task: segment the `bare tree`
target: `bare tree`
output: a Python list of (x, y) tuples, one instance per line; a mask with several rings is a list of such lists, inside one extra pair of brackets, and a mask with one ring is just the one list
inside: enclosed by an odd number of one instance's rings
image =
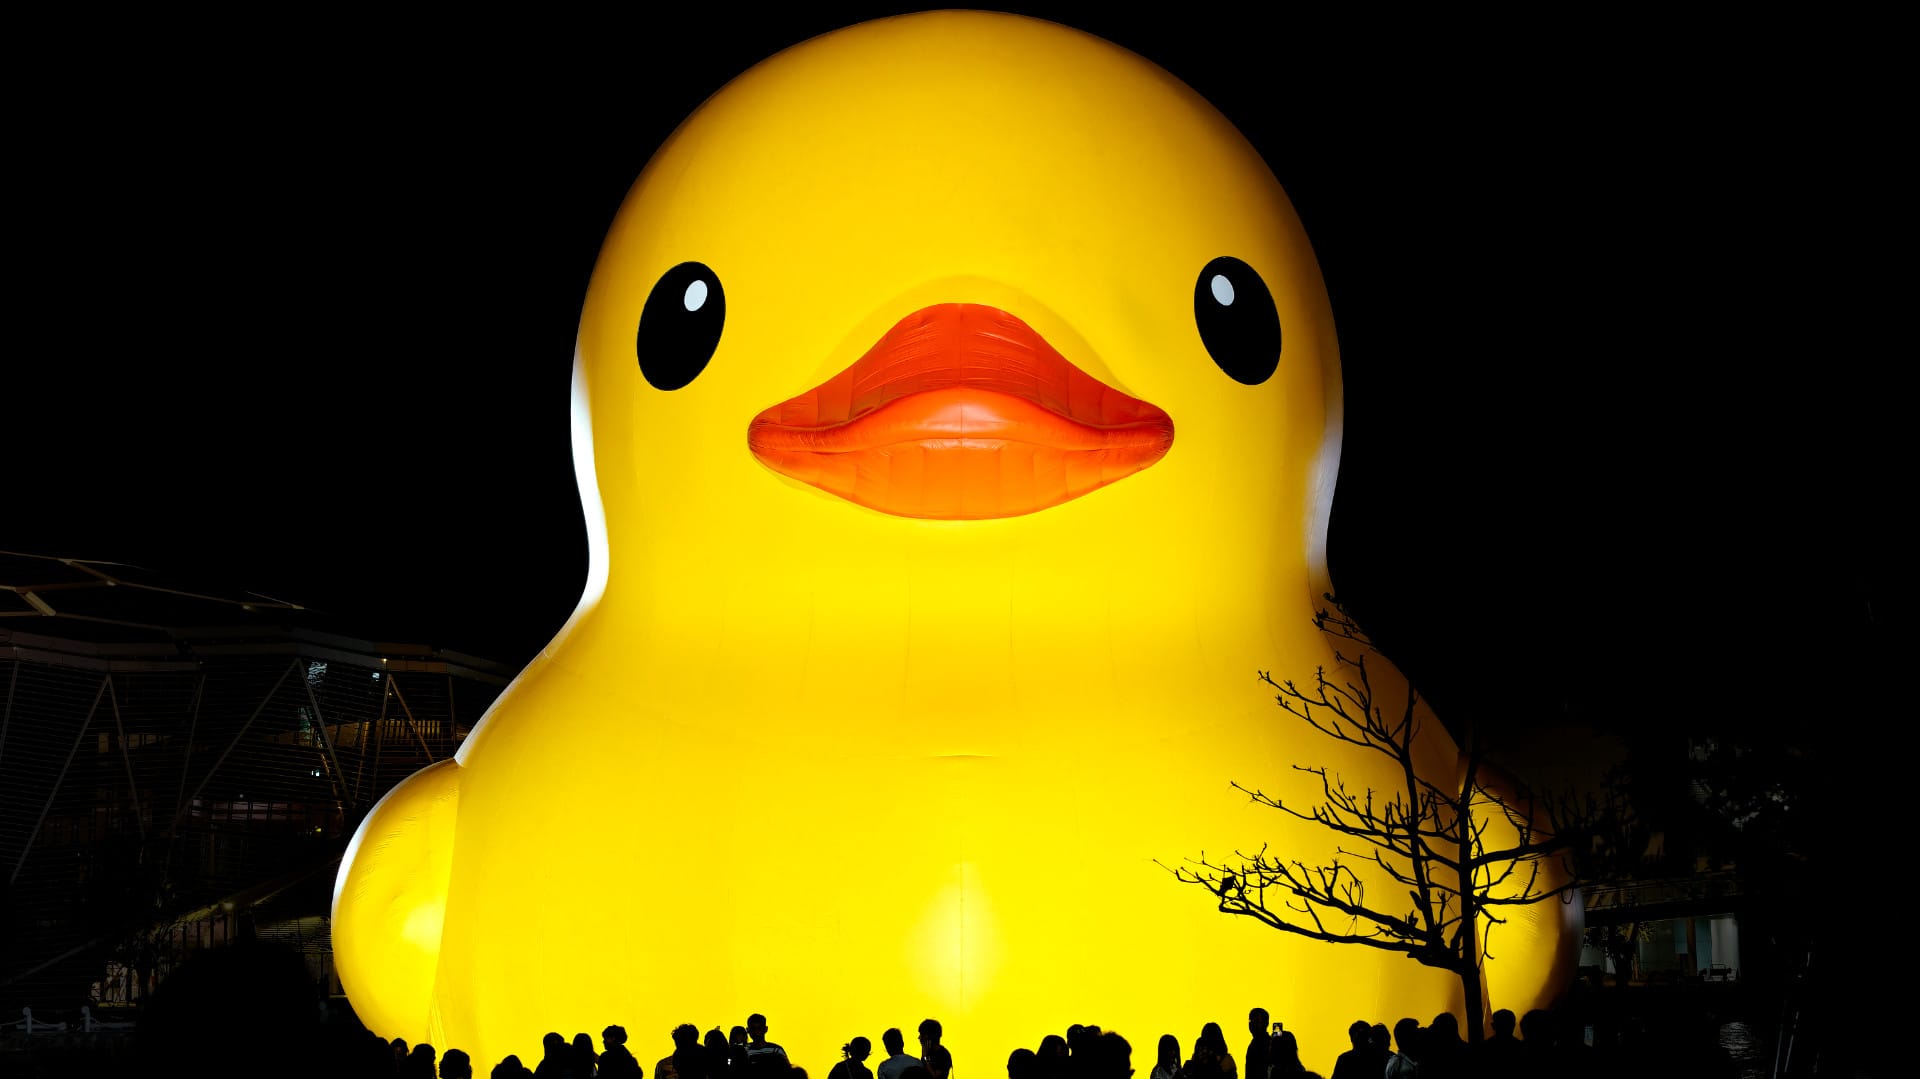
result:
[[(1574, 844), (1570, 829), (1544, 827), (1539, 821), (1562, 816), (1521, 788), (1502, 790), (1485, 775), (1478, 738), (1469, 732), (1463, 770), (1441, 782), (1420, 773), (1415, 764), (1419, 696), (1409, 687), (1400, 701), (1384, 700), (1367, 667), (1373, 643), (1330, 594), (1331, 609), (1317, 611), (1314, 624), (1327, 635), (1359, 647), (1335, 646), (1335, 670), (1320, 667), (1307, 687), (1260, 672), (1282, 709), (1332, 739), (1384, 755), (1396, 764), (1402, 781), (1393, 791), (1353, 790), (1326, 767), (1292, 766), (1317, 779), (1322, 801), (1305, 810), (1235, 782), (1254, 802), (1324, 828), (1334, 836), (1334, 851), (1323, 865), (1273, 853), (1267, 848), (1216, 861), (1203, 856), (1171, 870), (1178, 880), (1207, 888), (1224, 913), (1249, 917), (1278, 930), (1314, 939), (1397, 952), (1460, 977), (1466, 1004), (1466, 1030), (1474, 1043), (1484, 1036), (1483, 961), (1505, 909), (1554, 900), (1577, 886), (1567, 873), (1549, 872)], [(1358, 865), (1373, 866), (1396, 886), (1391, 894), (1369, 894)]]

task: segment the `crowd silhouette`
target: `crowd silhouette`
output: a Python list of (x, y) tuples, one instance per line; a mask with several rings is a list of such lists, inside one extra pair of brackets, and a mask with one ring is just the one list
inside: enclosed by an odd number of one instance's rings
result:
[[(1153, 1062), (1135, 1061), (1133, 1044), (1122, 1033), (1093, 1024), (1072, 1024), (1062, 1033), (1042, 1033), (1033, 1047), (1015, 1047), (1005, 1059), (1005, 1079), (1132, 1079), (1146, 1063), (1148, 1079), (1581, 1079), (1615, 1067), (1588, 1044), (1584, 1030), (1558, 1023), (1553, 1013), (1535, 1010), (1521, 1019), (1505, 1008), (1492, 1013), (1490, 1035), (1476, 1045), (1461, 1036), (1458, 1017), (1444, 1011), (1426, 1022), (1402, 1016), (1391, 1026), (1359, 1017), (1348, 1026), (1349, 1046), (1339, 1054), (1329, 1077), (1304, 1066), (1297, 1035), (1257, 1007), (1248, 1016), (1249, 1041), (1237, 1052), (1218, 1023), (1205, 1023), (1184, 1053), (1178, 1035), (1158, 1034)], [(757, 1012), (728, 1036), (716, 1025), (703, 1036), (692, 1022), (672, 1027), (666, 1038), (667, 1053), (647, 1071), (627, 1046), (627, 1030), (617, 1025), (603, 1029), (597, 1051), (589, 1034), (546, 1033), (534, 1069), (514, 1054), (491, 1066), (490, 1079), (808, 1079), (809, 1070), (768, 1037), (768, 1019)], [(849, 1038), (825, 1079), (954, 1079), (954, 1058), (937, 1019), (920, 1024), (920, 1056), (907, 1054), (902, 1030), (888, 1027), (881, 1039), (887, 1058), (870, 1068), (873, 1044), (865, 1035)], [(335, 1058), (324, 1074), (369, 1079), (471, 1079), (475, 1073), (469, 1055), (459, 1049), (384, 1040), (361, 1029), (354, 1054)], [(1676, 1039), (1649, 1038), (1643, 1048), (1659, 1048), (1667, 1073), (1712, 1078), (1735, 1075), (1731, 1066)]]
[[(17, 1078), (162, 1075), (358, 1079), (800, 1079), (825, 1062), (795, 1060), (770, 1037), (768, 1017), (755, 1013), (728, 1031), (683, 1022), (635, 1045), (622, 1025), (603, 1026), (600, 1036), (551, 1030), (534, 1046), (496, 1061), (475, 1061), (465, 1048), (386, 1039), (362, 1026), (349, 1009), (319, 1007), (300, 960), (264, 950), (213, 953), (171, 977), (147, 1004), (128, 1055), (27, 1063)], [(1130, 1038), (1095, 1024), (1070, 1024), (1062, 1032), (1038, 1031), (1032, 1047), (1014, 1046), (1003, 1059), (1006, 1079), (1131, 1079), (1143, 1068), (1149, 1079), (1567, 1079), (1631, 1070), (1719, 1079), (1737, 1074), (1698, 1017), (1654, 1017), (1603, 1036), (1596, 1047), (1592, 1029), (1570, 1011), (1492, 1012), (1487, 1036), (1476, 1044), (1463, 1037), (1457, 1016), (1396, 1017), (1391, 1028), (1374, 1017), (1356, 1016), (1329, 1077), (1310, 1070), (1301, 1061), (1330, 1054), (1331, 1046), (1305, 1046), (1263, 1007), (1248, 1011), (1246, 1042), (1231, 1047), (1220, 1023), (1208, 1022), (1187, 1043), (1173, 1031), (1144, 1034), (1155, 1053), (1136, 1062)], [(823, 1079), (997, 1079), (1000, 1065), (972, 1066), (960, 1076), (941, 1021), (930, 1017), (917, 1026), (918, 1054), (908, 1053), (902, 1029), (890, 1026), (880, 1035), (885, 1058), (870, 1066), (873, 1045), (865, 1035), (850, 1035)], [(663, 1055), (643, 1066), (651, 1042)]]

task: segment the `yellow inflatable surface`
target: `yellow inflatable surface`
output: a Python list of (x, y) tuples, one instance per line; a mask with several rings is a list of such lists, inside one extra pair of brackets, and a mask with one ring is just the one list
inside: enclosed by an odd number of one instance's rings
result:
[[(1010, 1050), (1082, 1022), (1121, 1031), (1143, 1075), (1162, 1032), (1189, 1044), (1206, 1021), (1236, 1032), (1256, 1004), (1297, 1032), (1308, 1065), (1329, 1072), (1348, 1023), (1459, 1011), (1457, 980), (1393, 954), (1305, 941), (1226, 914), (1160, 864), (1267, 844), (1316, 864), (1332, 854), (1329, 836), (1250, 803), (1230, 782), (1307, 794), (1291, 764), (1330, 765), (1352, 785), (1398, 786), (1384, 758), (1354, 754), (1278, 710), (1256, 672), (1307, 679), (1332, 653), (1310, 618), (1328, 584), (1323, 549), (1339, 446), (1340, 386), (1331, 310), (1307, 236), (1265, 162), (1224, 117), (1171, 75), (1118, 46), (1052, 23), (976, 11), (881, 19), (817, 38), (760, 63), (710, 98), (652, 157), (608, 234), (583, 309), (575, 372), (575, 458), (593, 544), (589, 585), (571, 621), (497, 702), (457, 755), (399, 786), (362, 825), (335, 890), (335, 961), (355, 1009), (381, 1035), (466, 1049), (484, 1067), (510, 1052), (536, 1060), (542, 1036), (622, 1025), (662, 1056), (671, 1025), (731, 1026), (760, 1011), (795, 1063), (823, 1076), (849, 1038), (938, 1017), (964, 1076), (997, 1076)], [(1491, 1005), (1522, 1011), (1554, 997), (1570, 972), (1565, 908), (1551, 902), (1496, 936)], [(1421, 763), (1442, 779), (1457, 773), (1456, 747), (1428, 722)]]

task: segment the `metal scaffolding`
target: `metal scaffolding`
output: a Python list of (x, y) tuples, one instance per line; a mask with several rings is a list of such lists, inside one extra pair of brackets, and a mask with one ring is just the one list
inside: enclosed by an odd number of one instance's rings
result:
[(452, 754), (513, 673), (490, 661), (420, 646), (377, 643), (300, 626), (300, 608), (254, 596), (226, 598), (161, 585), (131, 567), (0, 553), (0, 897), (0, 1013), (135, 1003), (192, 951), (246, 934), (297, 944), (322, 984), (332, 979), (327, 919), (333, 876), (346, 842), (369, 809), (402, 778)]

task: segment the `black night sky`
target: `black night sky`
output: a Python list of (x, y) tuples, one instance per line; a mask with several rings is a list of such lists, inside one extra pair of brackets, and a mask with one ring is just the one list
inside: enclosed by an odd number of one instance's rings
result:
[[(1337, 21), (1277, 11), (1260, 26), (1068, 5), (1025, 5), (1156, 59), (1215, 103), (1264, 153), (1303, 217), (1331, 287), (1347, 378), (1347, 441), (1330, 542), (1334, 577), (1364, 622), (1442, 708), (1473, 708), (1516, 725), (1657, 723), (1689, 710), (1778, 707), (1781, 682), (1816, 683), (1850, 655), (1849, 637), (1887, 619), (1898, 473), (1886, 454), (1890, 351), (1862, 328), (1891, 291), (1842, 250), (1874, 235), (1867, 203), (1886, 138), (1862, 108), (1890, 78), (1867, 57), (1819, 74), (1782, 56), (1846, 46), (1839, 31), (1753, 26)], [(0, 375), (9, 451), (0, 548), (135, 563), (340, 612), (368, 638), (417, 640), (521, 664), (558, 628), (577, 598), (586, 562), (567, 439), (568, 376), (578, 308), (601, 236), (627, 187), (672, 126), (733, 75), (777, 49), (898, 4), (753, 15), (720, 6), (659, 22), (542, 15), (536, 22), (187, 26), (58, 27), (41, 41), (50, 74), (15, 97), (10, 235), (16, 336)]]

